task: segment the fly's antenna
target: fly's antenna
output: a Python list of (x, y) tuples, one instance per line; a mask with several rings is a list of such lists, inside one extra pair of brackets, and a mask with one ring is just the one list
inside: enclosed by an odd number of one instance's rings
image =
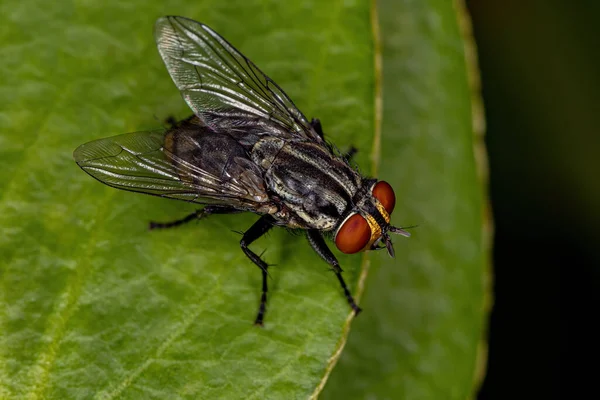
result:
[(402, 227), (397, 227), (389, 226), (388, 231), (389, 232), (402, 235), (402, 236), (409, 237), (411, 236), (411, 233), (407, 231), (407, 229), (411, 229), (417, 227), (417, 225), (412, 225), (414, 226)]

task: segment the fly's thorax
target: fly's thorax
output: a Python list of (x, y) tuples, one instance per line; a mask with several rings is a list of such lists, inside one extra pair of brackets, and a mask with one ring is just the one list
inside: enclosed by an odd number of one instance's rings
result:
[(286, 142), (282, 139), (274, 137), (269, 137), (259, 140), (253, 147), (251, 153), (251, 158), (254, 163), (259, 166), (265, 171), (268, 171), (271, 166), (274, 162), (280, 150), (284, 147)]
[(284, 205), (292, 211), (291, 219), (304, 228), (326, 230), (333, 230), (341, 218), (350, 206), (362, 179), (358, 173), (343, 160), (331, 154), (328, 149), (320, 145), (309, 142), (299, 141), (286, 141), (275, 138), (266, 138), (258, 141), (252, 151), (252, 158), (254, 162), (264, 168), (264, 179), (268, 190), (276, 195)]

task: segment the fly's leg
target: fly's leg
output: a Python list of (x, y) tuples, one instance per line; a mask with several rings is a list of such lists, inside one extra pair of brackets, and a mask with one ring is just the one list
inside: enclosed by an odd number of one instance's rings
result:
[(268, 264), (261, 259), (259, 255), (256, 254), (248, 248), (250, 244), (262, 236), (274, 226), (274, 219), (269, 215), (264, 215), (247, 230), (240, 241), (240, 245), (242, 250), (249, 259), (261, 269), (262, 275), (262, 292), (260, 304), (256, 319), (255, 320), (255, 325), (263, 326), (263, 320), (266, 309), (267, 293), (267, 274)]
[(310, 124), (316, 132), (320, 137), (322, 139), (324, 139), (324, 134), (322, 128), (322, 126), (319, 119), (315, 118), (313, 118), (310, 123)]
[(169, 115), (163, 122), (167, 125), (167, 129), (171, 130), (176, 128), (179, 126), (189, 122), (190, 121), (195, 118), (195, 115), (193, 115), (184, 119), (180, 121), (178, 121), (173, 115)]
[(232, 207), (222, 206), (215, 206), (209, 205), (188, 215), (184, 218), (173, 221), (167, 222), (160, 222), (150, 221), (149, 226), (149, 230), (158, 229), (162, 229), (175, 227), (179, 226), (196, 219), (201, 219), (209, 215), (214, 214), (229, 214), (241, 212), (241, 211), (237, 209)]
[(327, 246), (321, 234), (318, 230), (307, 230), (307, 236), (308, 240), (312, 247), (326, 262), (332, 266), (332, 268), (338, 279), (350, 306), (357, 316), (362, 311), (360, 307), (357, 306), (341, 274), (342, 270), (337, 260), (331, 251)]
[(175, 118), (174, 116), (170, 115), (165, 120), (165, 124), (167, 124), (168, 128), (171, 129), (175, 128), (177, 126), (178, 122)]

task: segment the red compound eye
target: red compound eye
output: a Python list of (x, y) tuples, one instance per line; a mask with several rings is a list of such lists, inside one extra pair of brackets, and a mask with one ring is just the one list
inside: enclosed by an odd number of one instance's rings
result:
[(387, 182), (383, 181), (379, 181), (374, 187), (372, 191), (372, 195), (382, 204), (385, 209), (390, 215), (394, 209), (396, 200), (394, 192), (392, 188)]
[(369, 242), (371, 237), (371, 230), (368, 223), (362, 215), (358, 214), (354, 214), (344, 222), (336, 234), (335, 241), (337, 248), (344, 253), (349, 254), (357, 253), (365, 248)]

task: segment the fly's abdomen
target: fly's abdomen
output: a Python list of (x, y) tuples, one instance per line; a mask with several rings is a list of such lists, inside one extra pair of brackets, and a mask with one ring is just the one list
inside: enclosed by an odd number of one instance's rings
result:
[(243, 187), (247, 193), (240, 193), (240, 197), (244, 197), (255, 202), (264, 202), (268, 201), (261, 170), (258, 166), (251, 161), (244, 147), (235, 139), (224, 133), (218, 133), (204, 126), (196, 124), (192, 121), (185, 121), (170, 131), (165, 138), (165, 149), (173, 155), (175, 163), (179, 168), (180, 177), (184, 180), (188, 179), (199, 185), (216, 182), (222, 185), (231, 182), (237, 187)]
[(360, 176), (344, 162), (333, 156), (321, 146), (310, 143), (286, 141), (279, 139), (270, 138), (259, 141), (253, 148), (252, 157), (255, 162), (265, 169), (264, 177), (267, 187), (278, 196), (285, 205), (294, 212), (301, 221), (301, 227), (325, 230), (333, 230), (341, 217), (351, 204), (353, 196), (360, 185)]

